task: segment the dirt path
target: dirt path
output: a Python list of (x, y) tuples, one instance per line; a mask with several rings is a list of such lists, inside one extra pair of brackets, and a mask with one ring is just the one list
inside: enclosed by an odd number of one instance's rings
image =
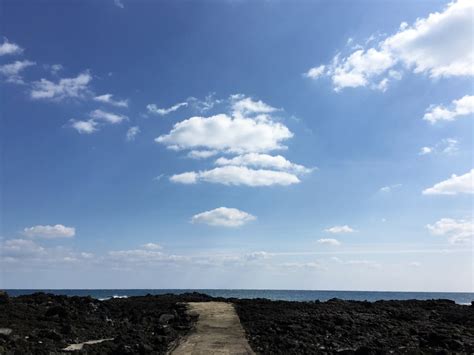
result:
[(175, 355), (193, 354), (192, 355), (237, 354), (241, 355), (254, 354), (247, 341), (239, 319), (232, 304), (223, 302), (193, 302), (188, 304), (189, 308), (189, 312), (194, 312), (199, 314), (199, 318), (196, 325), (196, 329), (181, 342), (181, 344), (170, 354)]

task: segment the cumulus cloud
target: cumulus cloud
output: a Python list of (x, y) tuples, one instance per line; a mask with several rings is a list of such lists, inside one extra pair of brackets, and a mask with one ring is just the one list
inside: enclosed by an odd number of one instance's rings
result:
[(282, 142), (294, 136), (285, 125), (268, 120), (257, 120), (249, 118), (237, 118), (231, 117), (225, 114), (220, 114), (209, 117), (193, 117), (180, 122), (176, 123), (173, 128), (168, 134), (157, 137), (155, 141), (168, 147), (176, 150), (204, 148), (210, 150), (239, 153), (250, 152), (266, 152), (277, 149), (284, 149)]
[(94, 97), (94, 101), (95, 101), (112, 105), (112, 106), (121, 107), (128, 107), (128, 100), (114, 100), (112, 94), (103, 94), (105, 95), (96, 96)]
[(23, 70), (31, 66), (33, 66), (37, 63), (27, 60), (21, 61), (16, 61), (12, 63), (3, 65), (0, 66), (0, 73), (5, 77), (7, 82), (19, 84), (23, 84), (24, 82), (21, 73)]
[(431, 146), (426, 146), (421, 148), (418, 154), (421, 155), (426, 155), (435, 153), (450, 154), (456, 153), (458, 150), (459, 142), (457, 139), (451, 138), (446, 138), (444, 139), (443, 139), (435, 145), (430, 147)]
[(320, 66), (309, 69), (304, 75), (305, 77), (313, 79), (316, 79), (323, 75), (325, 75), (324, 74), (326, 67), (325, 65), (320, 65)]
[(432, 225), (428, 224), (426, 227), (433, 235), (440, 236), (444, 236), (448, 237), (448, 241), (452, 244), (469, 242), (473, 239), (474, 235), (474, 222), (465, 220), (457, 220), (449, 218), (442, 218), (436, 222)]
[(192, 217), (192, 223), (201, 223), (213, 226), (234, 227), (238, 227), (256, 219), (256, 217), (246, 212), (234, 208), (220, 207), (215, 209), (197, 214)]
[(74, 237), (75, 233), (75, 227), (69, 227), (59, 224), (55, 225), (38, 225), (30, 227), (24, 228), (23, 233), (25, 236), (33, 238), (44, 238), (48, 239), (61, 238), (70, 238)]
[(32, 82), (32, 87), (30, 93), (31, 98), (39, 100), (42, 99), (46, 99), (58, 101), (69, 98), (82, 98), (90, 92), (89, 85), (92, 80), (92, 77), (90, 73), (86, 71), (73, 78), (62, 78), (56, 83), (43, 78), (39, 81)]
[(282, 156), (281, 155), (273, 156), (267, 154), (253, 153), (248, 153), (229, 159), (224, 157), (218, 158), (215, 162), (216, 165), (223, 166), (246, 166), (256, 168), (274, 169), (278, 170), (289, 171), (298, 174), (308, 173), (312, 171), (312, 169), (304, 167), (304, 166), (292, 163)]
[(212, 183), (218, 183), (226, 185), (243, 185), (255, 187), (258, 186), (285, 185), (289, 185), (299, 183), (300, 181), (296, 175), (286, 172), (260, 169), (256, 170), (240, 166), (224, 166), (205, 171), (193, 172), (187, 172), (180, 174), (172, 175), (169, 180), (176, 183), (193, 184), (202, 181)]
[(100, 120), (104, 121), (111, 124), (117, 124), (122, 122), (123, 121), (128, 119), (128, 117), (123, 115), (112, 113), (98, 109), (93, 111), (92, 111), (90, 115), (93, 119)]
[(266, 114), (274, 112), (280, 110), (267, 104), (260, 100), (255, 100), (242, 94), (235, 94), (230, 97), (231, 104), (233, 115), (237, 117), (242, 117), (254, 114)]
[(158, 108), (157, 105), (153, 104), (148, 104), (146, 107), (148, 112), (152, 114), (156, 114), (162, 116), (167, 115), (178, 110), (182, 107), (184, 107), (188, 106), (188, 102), (183, 102), (176, 104), (168, 108)]
[(341, 244), (338, 240), (330, 238), (323, 238), (318, 240), (317, 239), (317, 243), (325, 245), (336, 246), (342, 245)]
[(5, 38), (2, 44), (0, 44), (0, 56), (22, 54), (23, 50), (20, 46), (14, 43), (10, 42)]
[(324, 230), (326, 232), (335, 234), (346, 233), (351, 233), (355, 232), (355, 230), (347, 225), (343, 225), (341, 226), (335, 226), (328, 228)]
[(77, 120), (73, 119), (71, 120), (70, 121), (71, 127), (81, 134), (90, 134), (95, 132), (98, 130), (97, 126), (98, 126), (97, 122), (91, 119), (87, 120)]
[(218, 154), (218, 151), (214, 150), (192, 150), (186, 155), (190, 158), (195, 159), (205, 159), (214, 156)]
[(458, 0), (448, 4), (443, 11), (430, 14), (426, 17), (417, 19), (411, 26), (404, 21), (397, 32), (370, 48), (359, 48), (346, 56), (339, 54), (335, 56), (330, 64), (312, 68), (306, 73), (307, 77), (316, 79), (322, 76), (330, 77), (336, 91), (350, 87), (370, 87), (376, 89), (385, 90), (390, 80), (400, 79), (400, 71), (406, 69), (411, 70), (415, 73), (426, 74), (433, 78), (459, 76), (474, 76), (474, 49), (472, 45), (473, 38), (472, 25), (473, 27), (472, 13), (474, 9), (474, 3), (469, 0)]
[(432, 105), (427, 109), (423, 119), (433, 124), (442, 121), (452, 121), (457, 119), (462, 116), (470, 115), (474, 113), (474, 96), (466, 95), (459, 99), (452, 101), (450, 107), (446, 107), (442, 105)]
[(133, 126), (128, 129), (126, 135), (126, 139), (127, 141), (131, 141), (135, 140), (136, 136), (140, 133), (140, 128), (137, 126)]
[(471, 169), (468, 173), (458, 176), (454, 174), (448, 179), (438, 183), (433, 186), (433, 187), (425, 189), (422, 193), (425, 195), (446, 195), (469, 194), (474, 194), (474, 169)]

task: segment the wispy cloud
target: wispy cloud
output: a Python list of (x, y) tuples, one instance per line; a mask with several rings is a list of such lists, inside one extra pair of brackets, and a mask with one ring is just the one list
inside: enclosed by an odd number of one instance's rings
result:
[(135, 140), (136, 136), (140, 133), (140, 128), (137, 126), (133, 126), (128, 129), (126, 135), (126, 139), (127, 141), (131, 141)]
[(32, 82), (32, 87), (30, 93), (31, 99), (42, 100), (53, 100), (58, 101), (70, 98), (84, 98), (90, 91), (89, 85), (92, 80), (91, 74), (87, 71), (86, 71), (73, 78), (65, 78), (59, 79), (56, 83), (43, 78), (39, 81)]
[(94, 97), (94, 101), (95, 101), (112, 105), (112, 106), (121, 107), (128, 107), (128, 100), (114, 100), (112, 94), (102, 94), (104, 95), (96, 96)]
[(74, 237), (76, 231), (74, 227), (68, 227), (61, 224), (57, 224), (55, 225), (38, 225), (30, 227), (24, 228), (23, 233), (25, 236), (33, 238), (35, 237), (42, 238), (50, 239), (59, 238), (70, 238)]
[(168, 108), (160, 108), (155, 104), (148, 104), (146, 107), (148, 112), (152, 114), (156, 114), (162, 116), (164, 116), (176, 111), (183, 107), (187, 107), (188, 106), (188, 102), (182, 102), (177, 104), (176, 104)]
[(5, 77), (7, 82), (18, 84), (24, 84), (23, 77), (22, 79), (21, 72), (31, 66), (33, 66), (37, 63), (27, 60), (23, 60), (21, 61), (16, 61), (9, 64), (5, 64), (0, 66), (0, 74)]

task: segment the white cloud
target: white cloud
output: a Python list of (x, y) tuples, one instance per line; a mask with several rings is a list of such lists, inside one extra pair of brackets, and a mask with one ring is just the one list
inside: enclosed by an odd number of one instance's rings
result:
[(474, 113), (474, 96), (467, 95), (457, 100), (452, 101), (451, 107), (447, 108), (444, 105), (430, 106), (423, 117), (423, 119), (433, 124), (434, 124), (440, 121), (451, 121), (455, 120), (461, 116), (469, 115)]
[(70, 119), (71, 125), (71, 127), (81, 134), (90, 134), (95, 132), (98, 130), (97, 125), (99, 125), (95, 121), (91, 119), (86, 121), (80, 120), (76, 120), (72, 119), (71, 121)]
[(131, 141), (135, 140), (136, 136), (140, 133), (140, 128), (137, 126), (133, 126), (128, 129), (126, 135), (126, 139), (127, 141)]
[(241, 94), (235, 94), (230, 97), (231, 104), (233, 115), (236, 117), (242, 117), (254, 114), (263, 114), (270, 113), (280, 110), (267, 104), (260, 100), (256, 101), (249, 97), (247, 97)]
[(341, 244), (338, 240), (330, 238), (322, 238), (317, 241), (317, 243), (325, 245), (336, 246), (342, 245)]
[(75, 227), (67, 227), (60, 224), (54, 225), (39, 225), (31, 227), (24, 228), (23, 233), (25, 236), (33, 238), (34, 237), (50, 239), (59, 238), (72, 238), (75, 234)]
[(202, 100), (192, 97), (188, 98), (187, 101), (191, 107), (198, 111), (199, 112), (203, 113), (208, 111), (212, 109), (217, 105), (221, 103), (222, 103), (223, 100), (217, 99), (215, 97), (215, 93), (210, 93)]
[(472, 13), (474, 9), (474, 3), (470, 0), (459, 0), (449, 3), (443, 11), (429, 14), (426, 18), (419, 18), (410, 26), (404, 22), (396, 33), (382, 41), (372, 48), (358, 49), (346, 56), (336, 55), (329, 65), (316, 67), (309, 70), (306, 76), (315, 79), (323, 75), (330, 77), (336, 91), (349, 87), (368, 86), (375, 89), (386, 90), (389, 80), (398, 78), (389, 74), (397, 65), (400, 70), (405, 69), (411, 70), (415, 73), (427, 73), (431, 78), (458, 76), (474, 76), (474, 54), (472, 24)]
[(0, 43), (0, 56), (9, 55), (20, 54), (24, 51), (23, 50), (21, 47), (14, 43), (10, 42), (5, 38), (4, 37), (4, 41), (1, 45)]
[(420, 149), (419, 155), (424, 155), (431, 154), (433, 152), (433, 148), (431, 147), (429, 147), (425, 146)]
[(305, 77), (313, 79), (316, 79), (323, 75), (324, 75), (325, 70), (326, 66), (324, 65), (320, 65), (320, 66), (309, 69), (304, 75)]
[(428, 224), (426, 227), (433, 235), (442, 236), (447, 236), (449, 242), (453, 244), (457, 243), (461, 243), (468, 242), (473, 239), (474, 235), (474, 222), (465, 220), (457, 220), (449, 218), (442, 218), (436, 222), (432, 225)]
[(186, 155), (190, 158), (195, 159), (205, 159), (218, 154), (218, 151), (214, 150), (192, 150)]
[(267, 154), (253, 153), (247, 153), (247, 154), (234, 157), (230, 159), (222, 157), (217, 159), (215, 162), (216, 165), (223, 166), (231, 165), (234, 166), (247, 166), (257, 168), (273, 169), (287, 171), (292, 172), (297, 174), (310, 173), (312, 170), (301, 165), (295, 164), (289, 161), (281, 155), (273, 156)]
[(392, 184), (394, 185), (385, 186), (380, 188), (379, 191), (379, 192), (384, 193), (389, 193), (396, 189), (401, 187), (403, 185), (399, 184)]
[(467, 194), (474, 194), (474, 169), (471, 169), (468, 173), (458, 176), (454, 174), (448, 179), (438, 183), (433, 186), (433, 187), (423, 190), (423, 195), (455, 195), (464, 193)]
[(355, 230), (347, 225), (343, 225), (341, 226), (335, 226), (328, 228), (324, 230), (326, 232), (335, 234), (344, 233), (351, 233), (355, 232)]
[(21, 74), (22, 71), (27, 68), (36, 64), (37, 63), (26, 60), (21, 61), (16, 61), (12, 63), (3, 65), (0, 66), (0, 74), (6, 77), (7, 82), (22, 84), (24, 83)]
[(419, 154), (420, 155), (426, 155), (434, 153), (451, 154), (455, 154), (458, 150), (459, 142), (457, 139), (451, 138), (447, 138), (443, 139), (434, 146), (431, 147), (427, 146), (421, 148)]
[(154, 243), (147, 243), (140, 246), (144, 249), (149, 250), (158, 250), (162, 249), (162, 246), (158, 244)]
[(89, 93), (89, 84), (93, 78), (87, 70), (74, 78), (62, 78), (56, 83), (50, 81), (44, 78), (39, 81), (32, 82), (32, 88), (30, 92), (31, 99), (47, 99), (59, 101), (68, 98), (81, 98)]
[(255, 187), (258, 186), (285, 185), (289, 185), (299, 183), (300, 181), (297, 176), (286, 172), (260, 169), (258, 170), (249, 169), (245, 167), (233, 166), (223, 166), (211, 170), (195, 172), (188, 172), (171, 176), (170, 180), (177, 183), (192, 184), (202, 181), (213, 183), (218, 183), (226, 185), (243, 185)]
[(185, 107), (188, 106), (188, 102), (183, 102), (176, 104), (168, 108), (158, 108), (157, 105), (153, 104), (148, 104), (146, 107), (149, 113), (153, 114), (157, 114), (163, 116), (176, 111), (180, 109), (181, 107)]
[(414, 268), (418, 268), (421, 267), (422, 264), (420, 262), (414, 261), (413, 262), (409, 262), (408, 265), (409, 266)]
[(90, 115), (93, 119), (102, 120), (108, 123), (115, 124), (121, 123), (123, 121), (128, 119), (128, 117), (123, 115), (115, 114), (98, 109), (93, 111), (92, 111)]
[(273, 122), (269, 120), (257, 120), (249, 118), (233, 118), (224, 114), (220, 114), (209, 117), (193, 117), (175, 124), (169, 134), (160, 136), (154, 140), (176, 150), (205, 148), (211, 150), (215, 150), (238, 153), (251, 152), (264, 152), (284, 148), (281, 142), (292, 137), (293, 135), (286, 126), (280, 123)]
[(234, 208), (220, 207), (215, 209), (197, 214), (192, 217), (192, 223), (202, 223), (213, 226), (234, 227), (238, 227), (256, 219), (256, 217), (246, 212)]
[(128, 107), (128, 100), (114, 100), (112, 94), (106, 94), (102, 95), (94, 97), (94, 101), (105, 103), (118, 107)]

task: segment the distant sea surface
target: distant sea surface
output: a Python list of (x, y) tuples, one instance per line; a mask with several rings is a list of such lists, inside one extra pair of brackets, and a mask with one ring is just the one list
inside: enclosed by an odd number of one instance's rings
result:
[(459, 304), (470, 304), (474, 299), (474, 293), (421, 292), (398, 292), (352, 291), (328, 291), (306, 290), (261, 290), (239, 289), (33, 289), (7, 289), (8, 294), (12, 296), (26, 295), (38, 292), (44, 292), (58, 295), (75, 296), (89, 296), (102, 300), (113, 298), (136, 296), (142, 296), (148, 294), (157, 295), (169, 293), (176, 294), (180, 294), (188, 292), (200, 292), (214, 297), (235, 298), (266, 298), (272, 300), (301, 301), (312, 301), (316, 300), (325, 301), (333, 298), (337, 298), (347, 300), (370, 301), (385, 300), (401, 300), (416, 299), (420, 300), (439, 299), (447, 299), (452, 300)]

